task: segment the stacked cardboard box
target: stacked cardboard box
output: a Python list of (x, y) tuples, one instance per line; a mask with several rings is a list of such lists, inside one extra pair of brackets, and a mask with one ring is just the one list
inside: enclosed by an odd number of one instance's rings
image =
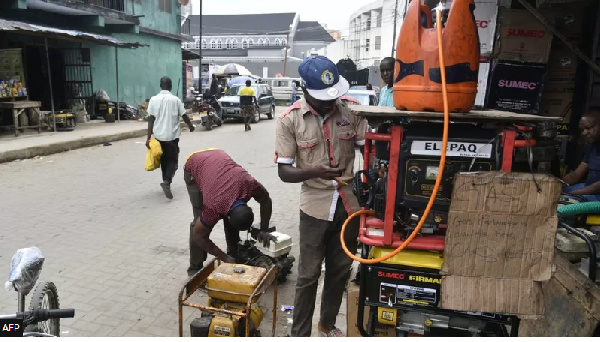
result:
[(545, 64), (548, 62), (552, 40), (552, 33), (544, 26), (530, 13), (526, 10), (519, 10), (504, 8), (499, 8), (498, 27), (495, 44), (489, 84), (487, 92), (487, 108), (523, 113), (534, 114), (538, 113), (543, 89), (546, 78), (546, 69)]
[[(575, 78), (579, 61), (578, 57), (561, 40), (555, 39), (552, 43), (548, 67), (548, 76), (545, 89), (542, 98), (542, 103), (540, 107), (540, 115), (552, 117), (561, 117), (563, 122), (568, 125), (571, 117), (571, 109), (573, 101)], [(547, 19), (555, 22), (555, 26), (559, 32), (565, 36), (573, 46), (579, 47), (579, 42), (582, 32), (585, 3), (575, 3), (573, 4), (546, 4), (540, 11)]]

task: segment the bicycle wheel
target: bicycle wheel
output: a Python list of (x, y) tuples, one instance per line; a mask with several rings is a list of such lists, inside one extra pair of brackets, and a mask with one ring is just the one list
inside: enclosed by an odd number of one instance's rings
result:
[[(38, 284), (31, 298), (29, 309), (31, 310), (40, 309), (59, 309), (59, 301), (56, 287), (52, 281)], [(56, 318), (41, 322), (34, 325), (29, 325), (26, 327), (26, 331), (31, 332), (39, 332), (49, 334), (56, 336), (60, 336), (60, 319)]]

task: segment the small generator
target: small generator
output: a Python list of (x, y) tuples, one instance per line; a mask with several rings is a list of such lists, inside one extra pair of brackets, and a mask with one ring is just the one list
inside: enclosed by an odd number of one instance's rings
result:
[[(551, 118), (500, 112), (474, 111), (466, 114), (452, 113), (446, 156), (446, 161), (441, 183), (433, 207), (419, 233), (406, 248), (391, 258), (376, 264), (361, 264), (358, 274), (360, 285), (357, 321), (359, 330), (363, 336), (374, 336), (376, 325), (393, 325), (400, 336), (415, 334), (429, 336), (515, 336), (518, 330), (517, 317), (492, 313), (458, 312), (439, 308), (444, 243), (454, 177), (459, 172), (503, 171), (508, 172), (521, 171), (535, 173), (558, 173), (557, 145), (555, 141), (556, 125)], [(355, 174), (353, 190), (362, 208), (375, 211), (373, 216), (362, 215), (359, 236), (362, 245), (361, 258), (375, 259), (388, 254), (401, 245), (413, 231), (423, 214), (439, 173), (442, 129), (441, 113), (391, 111), (383, 113), (374, 107), (355, 106), (354, 111), (360, 116), (367, 117), (372, 131), (367, 133), (363, 169)], [(369, 307), (368, 317), (364, 317), (364, 307)], [(371, 323), (364, 328), (364, 321)]]
[[(257, 302), (272, 284), (274, 285), (272, 314), (273, 318), (272, 333), (274, 337), (277, 317), (277, 266), (272, 266), (268, 269), (261, 267), (256, 267), (240, 264), (227, 264), (215, 259), (188, 280), (180, 292), (179, 297), (179, 336), (183, 336), (183, 306), (193, 307), (201, 311), (200, 317), (194, 319), (190, 325), (191, 337), (261, 337), (259, 327), (263, 319), (263, 312)], [(203, 305), (191, 302), (190, 298), (198, 290), (205, 292), (208, 297), (207, 303)]]

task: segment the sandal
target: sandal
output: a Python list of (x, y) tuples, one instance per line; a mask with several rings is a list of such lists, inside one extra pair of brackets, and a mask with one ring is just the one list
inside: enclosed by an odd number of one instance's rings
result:
[(326, 332), (322, 331), (319, 327), (319, 336), (322, 337), (345, 337), (341, 330), (337, 329), (339, 328), (334, 327), (334, 328), (329, 331), (330, 332)]

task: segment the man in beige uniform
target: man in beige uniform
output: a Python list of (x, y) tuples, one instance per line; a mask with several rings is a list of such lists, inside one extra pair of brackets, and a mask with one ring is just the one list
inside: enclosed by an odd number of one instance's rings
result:
[[(304, 98), (296, 102), (278, 118), (276, 129), (276, 158), (280, 178), (287, 183), (302, 183), (300, 202), (300, 252), (291, 336), (307, 337), (311, 335), (312, 321), (319, 277), (323, 260), (325, 260), (325, 275), (318, 332), (323, 336), (333, 337), (344, 336), (335, 325), (352, 261), (343, 251), (339, 237), (342, 225), (350, 214), (360, 209), (349, 184), (352, 177), (355, 154), (355, 145), (363, 146), (368, 122), (350, 112), (347, 102), (353, 100), (342, 97), (349, 89), (348, 82), (340, 76), (334, 63), (322, 56), (312, 56), (305, 59), (299, 67)], [(354, 220), (347, 227), (345, 239), (350, 252), (356, 250), (359, 220)]]

